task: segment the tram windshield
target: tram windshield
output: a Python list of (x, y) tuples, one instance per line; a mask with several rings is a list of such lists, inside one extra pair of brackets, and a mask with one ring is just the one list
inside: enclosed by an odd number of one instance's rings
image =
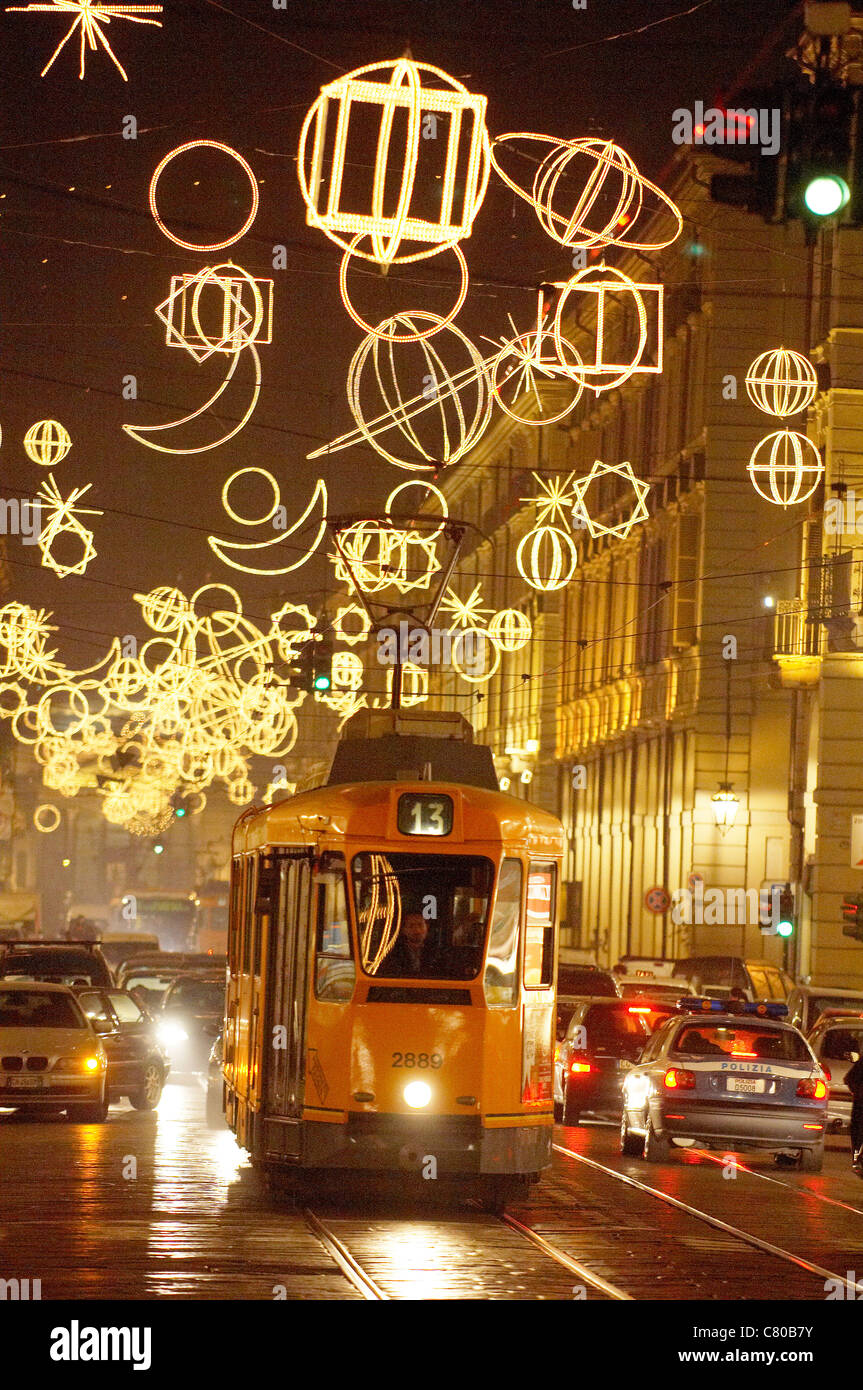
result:
[(479, 857), (435, 854), (367, 853), (354, 857), (352, 879), (362, 967), (366, 974), (386, 978), (474, 979), (482, 966), (489, 907), (494, 881), (494, 868), (490, 860)]

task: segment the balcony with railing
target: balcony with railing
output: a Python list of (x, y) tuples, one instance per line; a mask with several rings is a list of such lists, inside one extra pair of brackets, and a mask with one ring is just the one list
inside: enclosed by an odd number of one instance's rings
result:
[(771, 657), (778, 665), (781, 685), (792, 687), (816, 684), (820, 675), (821, 659), (824, 648), (824, 628), (819, 616), (804, 599), (778, 600), (773, 622), (772, 647)]

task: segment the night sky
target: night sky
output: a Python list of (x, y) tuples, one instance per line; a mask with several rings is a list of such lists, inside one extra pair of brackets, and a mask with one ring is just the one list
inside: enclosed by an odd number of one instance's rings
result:
[[(534, 130), (569, 138), (595, 133), (616, 139), (654, 176), (673, 153), (671, 111), (729, 90), (763, 47), (780, 55), (797, 30), (788, 0), (714, 0), (664, 25), (654, 21), (687, 9), (686, 0), (589, 0), (585, 12), (562, 0), (423, 0), (402, 4), (289, 0), (283, 11), (266, 0), (166, 0), (160, 29), (114, 19), (105, 31), (130, 80), (125, 83), (103, 50), (86, 54), (85, 80), (78, 80), (78, 40), (70, 41), (45, 79), (38, 75), (70, 23), (68, 15), (0, 13), (0, 426), (0, 495), (33, 494), (50, 472), (27, 460), (21, 440), (34, 420), (53, 416), (68, 427), (74, 448), (53, 472), (62, 491), (92, 482), (84, 503), (105, 511), (91, 520), (98, 554), (83, 577), (59, 578), (39, 567), (39, 549), (7, 538), (14, 598), (50, 609), (63, 630), (59, 653), (74, 666), (95, 661), (115, 634), (146, 634), (131, 595), (168, 582), (189, 591), (210, 580), (237, 584), (248, 612), (261, 618), (286, 597), (314, 604), (337, 586), (322, 558), (276, 582), (239, 575), (220, 564), (206, 544), (210, 529), (248, 541), (266, 533), (235, 527), (223, 514), (219, 493), (227, 473), (252, 465), (270, 468), (278, 478), (290, 520), (304, 508), (318, 475), (329, 483), (331, 512), (378, 510), (392, 487), (408, 478), (364, 447), (333, 455), (321, 469), (305, 453), (353, 426), (345, 398), (345, 372), (362, 335), (342, 308), (338, 287), (339, 249), (306, 223), (294, 165), (300, 126), (322, 83), (356, 67), (411, 51), (487, 96), (489, 131)], [(219, 449), (191, 456), (156, 455), (123, 433), (121, 423), (158, 424), (185, 415), (211, 395), (225, 372), (224, 356), (201, 365), (166, 343), (154, 309), (169, 293), (171, 276), (233, 258), (251, 274), (275, 280), (274, 344), (260, 348), (264, 389), (247, 428)], [(155, 166), (174, 147), (197, 138), (222, 141), (244, 155), (260, 181), (260, 210), (251, 231), (227, 251), (185, 252), (162, 235), (149, 212), (148, 189)], [(539, 278), (571, 274), (567, 254), (544, 235), (530, 209), (493, 177), (466, 251), (472, 288), (457, 325), (477, 343), (507, 334), (507, 313), (527, 327)], [(223, 239), (244, 221), (250, 200), (246, 175), (223, 156), (203, 151), (173, 163), (160, 188), (162, 215), (187, 240)], [(359, 306), (374, 320), (409, 307), (445, 312), (454, 288), (452, 257), (447, 254), (382, 276), (365, 264), (352, 281)], [(236, 418), (250, 380), (247, 363), (225, 395), (223, 419)], [(122, 379), (137, 377), (138, 400), (122, 400)], [(272, 269), (273, 246), (287, 246), (287, 269)], [(647, 32), (606, 42), (607, 36), (653, 23)], [(137, 120), (137, 140), (121, 136), (127, 115)], [(265, 496), (250, 490), (250, 511)]]

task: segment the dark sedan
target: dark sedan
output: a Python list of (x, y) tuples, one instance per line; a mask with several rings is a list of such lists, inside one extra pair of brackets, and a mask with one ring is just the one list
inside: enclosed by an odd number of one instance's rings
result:
[(177, 1070), (205, 1071), (212, 1045), (223, 1023), (225, 992), (224, 976), (208, 977), (197, 974), (179, 976), (169, 987), (163, 997), (158, 1026), (160, 1037)]
[(642, 1016), (621, 1000), (589, 998), (576, 1002), (563, 1039), (556, 1048), (554, 1067), (553, 1091), (555, 1117), (567, 1125), (577, 1125), (584, 1113), (619, 1116), (622, 1108), (622, 1087), (625, 1074), (638, 1058), (650, 1035), (650, 1031)]
[(157, 1106), (171, 1065), (157, 1036), (154, 1021), (126, 991), (116, 989), (106, 990), (78, 989), (78, 1001), (95, 1032), (99, 1035), (108, 1058), (107, 1087), (110, 1102), (126, 1096), (135, 1109), (152, 1110)]

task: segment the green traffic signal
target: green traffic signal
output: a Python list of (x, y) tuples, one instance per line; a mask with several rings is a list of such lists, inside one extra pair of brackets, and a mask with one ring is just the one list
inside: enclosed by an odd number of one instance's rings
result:
[(809, 180), (804, 189), (803, 200), (808, 211), (818, 217), (829, 217), (842, 210), (850, 200), (850, 189), (845, 179), (835, 174), (820, 174)]
[(320, 670), (315, 676), (313, 684), (316, 691), (325, 691), (330, 689), (331, 685), (331, 679), (330, 675)]
[(788, 938), (793, 935), (794, 926), (792, 921), (786, 920), (781, 920), (776, 927), (776, 934), (784, 938)]

